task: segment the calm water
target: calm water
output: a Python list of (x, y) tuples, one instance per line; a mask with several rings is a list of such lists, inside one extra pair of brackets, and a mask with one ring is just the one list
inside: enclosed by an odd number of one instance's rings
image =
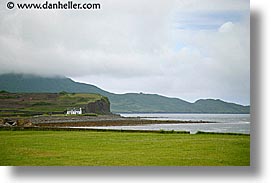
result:
[[(182, 114), (178, 113), (174, 114), (170, 113), (140, 113), (136, 114), (132, 113), (125, 114), (121, 114), (121, 116), (128, 117), (139, 117), (143, 119), (153, 120), (157, 119), (158, 120), (168, 120), (197, 121), (198, 124), (194, 123), (190, 124), (154, 124), (138, 126), (119, 126), (97, 127), (90, 127), (93, 128), (107, 129), (142, 130), (158, 130), (162, 129), (165, 130), (186, 131), (190, 131), (191, 133), (195, 133), (198, 131), (212, 132), (231, 133), (239, 133), (250, 134), (250, 114)], [(217, 122), (215, 123), (199, 123), (201, 121), (206, 121)]]
[(143, 119), (160, 120), (166, 120), (195, 121), (207, 121), (225, 123), (247, 122), (250, 122), (250, 114), (192, 114), (174, 113), (121, 113), (120, 115), (124, 117), (139, 117)]

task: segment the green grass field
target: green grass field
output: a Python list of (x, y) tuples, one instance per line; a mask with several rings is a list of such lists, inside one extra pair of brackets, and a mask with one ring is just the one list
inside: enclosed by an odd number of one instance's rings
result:
[(240, 135), (206, 134), (198, 134), (194, 135), (186, 134), (177, 134), (173, 133), (169, 134), (155, 133), (105, 132), (84, 131), (0, 131), (0, 165), (38, 165), (45, 166), (50, 165), (67, 166), (71, 165), (86, 166), (178, 166), (250, 166), (250, 136)]

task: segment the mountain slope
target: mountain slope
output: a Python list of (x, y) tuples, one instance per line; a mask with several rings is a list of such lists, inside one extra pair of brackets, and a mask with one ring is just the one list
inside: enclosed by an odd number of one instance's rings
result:
[(62, 77), (55, 77), (51, 78), (47, 77), (41, 77), (32, 75), (12, 74), (2, 74), (4, 75), (0, 75), (0, 90), (5, 90), (11, 92), (27, 92), (25, 93), (32, 92), (48, 92), (57, 93), (61, 91), (73, 92), (78, 93), (109, 93), (93, 85), (91, 85), (80, 83), (75, 82), (72, 80), (68, 78)]
[(201, 100), (197, 100), (193, 105), (194, 107), (197, 111), (201, 111), (205, 113), (215, 113), (215, 111), (219, 111), (219, 113), (234, 113), (237, 111), (240, 113), (249, 113), (246, 111), (249, 111), (250, 107), (248, 106), (244, 106), (232, 103), (228, 103), (223, 101), (219, 99), (213, 100), (215, 99), (199, 99)]
[(111, 105), (111, 112), (173, 112), (196, 113), (249, 113), (250, 107), (248, 106), (244, 106), (232, 103), (229, 103), (219, 100), (208, 99), (204, 100), (199, 100), (194, 103), (192, 103), (176, 98), (170, 98), (163, 96), (155, 94), (130, 93), (124, 94), (116, 94), (105, 91), (93, 85), (75, 82), (69, 78), (61, 77), (48, 78), (30, 75), (14, 74), (5, 74), (0, 76), (0, 90), (3, 90), (11, 92), (24, 92), (28, 93), (32, 92), (41, 93), (43, 92), (56, 93), (63, 91), (74, 93), (97, 93), (108, 97), (110, 101)]
[(125, 94), (110, 96), (110, 100), (113, 101), (113, 110), (119, 112), (119, 111), (128, 112), (192, 112), (190, 107), (191, 103), (175, 98), (170, 98), (162, 96), (155, 94), (144, 94), (128, 93), (126, 94)]

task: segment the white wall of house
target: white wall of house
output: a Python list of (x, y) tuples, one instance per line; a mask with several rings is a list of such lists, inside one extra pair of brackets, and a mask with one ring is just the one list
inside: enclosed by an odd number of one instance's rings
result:
[(77, 109), (73, 108), (75, 109), (67, 110), (67, 116), (68, 114), (71, 115), (82, 114), (82, 109), (81, 108)]

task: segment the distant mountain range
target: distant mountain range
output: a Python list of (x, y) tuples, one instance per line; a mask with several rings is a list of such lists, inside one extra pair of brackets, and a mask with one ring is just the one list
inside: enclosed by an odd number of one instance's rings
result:
[(63, 77), (43, 77), (31, 75), (15, 74), (4, 74), (0, 76), (0, 90), (17, 93), (17, 92), (34, 93), (57, 93), (63, 91), (74, 93), (97, 93), (108, 97), (110, 101), (111, 105), (111, 110), (113, 113), (140, 112), (158, 112), (191, 113), (250, 113), (250, 106), (245, 106), (233, 103), (229, 103), (218, 99), (200, 99), (193, 103), (188, 102), (177, 98), (171, 98), (155, 94), (134, 93), (118, 94), (112, 93), (101, 89), (93, 85), (76, 82), (69, 78)]

